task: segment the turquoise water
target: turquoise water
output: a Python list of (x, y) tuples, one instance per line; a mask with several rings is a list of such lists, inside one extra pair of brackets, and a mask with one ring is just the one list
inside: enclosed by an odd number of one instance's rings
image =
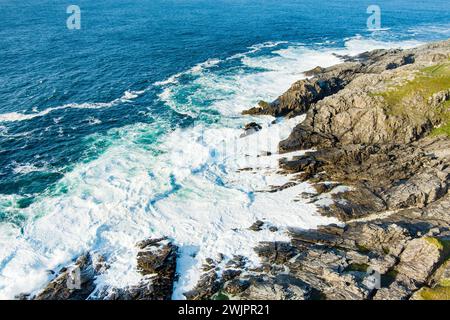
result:
[[(450, 33), (448, 0), (420, 1), (376, 1), (381, 6), (383, 31), (369, 32), (366, 26), (368, 1), (294, 1), (208, 0), (76, 1), (81, 9), (81, 30), (67, 30), (66, 3), (57, 1), (4, 1), (0, 3), (0, 230), (0, 297), (9, 297), (20, 292), (34, 290), (47, 280), (46, 269), (56, 269), (83, 251), (92, 250), (104, 254), (115, 265), (101, 281), (110, 285), (123, 286), (136, 280), (132, 265), (120, 261), (133, 253), (132, 244), (139, 239), (156, 235), (168, 235), (180, 244), (188, 255), (202, 251), (201, 242), (211, 243), (211, 249), (218, 236), (213, 230), (226, 230), (237, 222), (226, 219), (249, 213), (241, 220), (249, 224), (257, 215), (255, 208), (270, 200), (254, 197), (253, 190), (268, 182), (232, 176), (239, 151), (222, 159), (219, 145), (225, 137), (233, 139), (248, 119), (239, 116), (240, 111), (252, 106), (260, 99), (274, 99), (306, 70), (315, 66), (337, 63), (336, 52), (355, 53), (380, 47), (414, 46), (424, 42), (448, 38)], [(185, 258), (179, 269), (187, 275), (180, 287), (189, 287), (195, 277), (195, 262)], [(218, 248), (231, 254), (244, 250), (244, 245), (231, 248), (219, 241)], [(298, 224), (310, 227), (320, 220), (299, 220)], [(22, 283), (16, 279), (31, 273), (33, 277)], [(204, 228), (200, 221), (209, 221), (213, 229)], [(198, 233), (186, 233), (186, 228), (197, 228)], [(288, 130), (292, 123), (273, 130)], [(258, 120), (269, 125), (273, 119)]]
[[(1, 123), (0, 158), (0, 194), (32, 195), (42, 192), (61, 177), (75, 163), (88, 160), (104, 150), (100, 144), (93, 150), (88, 137), (93, 134), (106, 134), (110, 129), (139, 122), (151, 123), (157, 119), (165, 119), (172, 127), (190, 125), (193, 119), (166, 107), (157, 96), (162, 88), (151, 85), (211, 58), (225, 58), (244, 51), (250, 46), (269, 41), (301, 42), (309, 45), (329, 41), (338, 43), (357, 34), (370, 36), (366, 30), (366, 9), (370, 1), (239, 1), (182, 0), (178, 1), (149, 0), (144, 1), (79, 1), (82, 14), (82, 29), (78, 31), (68, 30), (65, 23), (67, 16), (65, 3), (56, 1), (2, 1), (0, 15), (1, 25), (0, 113), (5, 114), (13, 112), (32, 114), (69, 104), (109, 103), (123, 96), (125, 91), (147, 91), (135, 99), (121, 101), (110, 107), (89, 109), (63, 108), (29, 120)], [(446, 36), (439, 33), (428, 32), (427, 26), (438, 26), (448, 24), (449, 12), (448, 1), (381, 1), (383, 26), (392, 30), (376, 36), (383, 38), (428, 40)], [(33, 165), (43, 170), (36, 172), (16, 173), (13, 169), (24, 165)], [(175, 97), (181, 104), (190, 97), (190, 91), (180, 93)], [(223, 66), (223, 72), (239, 66), (238, 60)], [(211, 100), (198, 101), (206, 110)], [(418, 34), (414, 30), (417, 26), (422, 28)]]

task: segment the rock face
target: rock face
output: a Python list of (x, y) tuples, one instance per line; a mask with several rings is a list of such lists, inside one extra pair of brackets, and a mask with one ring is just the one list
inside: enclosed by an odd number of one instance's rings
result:
[[(213, 299), (218, 297), (232, 299), (273, 300), (287, 299), (304, 300), (326, 299), (333, 300), (352, 300), (375, 299), (391, 300), (410, 299), (422, 287), (439, 283), (448, 284), (448, 264), (444, 263), (449, 256), (448, 246), (450, 237), (449, 222), (450, 212), (447, 212), (447, 221), (442, 221), (438, 228), (433, 222), (436, 217), (423, 218), (431, 213), (434, 209), (424, 208), (413, 212), (401, 211), (386, 218), (380, 218), (365, 222), (351, 222), (343, 226), (332, 225), (321, 227), (317, 230), (291, 230), (291, 242), (262, 243), (255, 249), (261, 260), (261, 266), (255, 269), (247, 269), (244, 263), (230, 263), (224, 272), (220, 273), (215, 267), (205, 273), (194, 291), (186, 295), (190, 299)], [(450, 205), (450, 196), (439, 200), (440, 204)]]
[[(82, 300), (91, 299), (114, 300), (167, 300), (171, 299), (175, 277), (177, 249), (171, 242), (164, 238), (162, 239), (147, 239), (137, 244), (139, 251), (137, 257), (137, 268), (143, 277), (139, 284), (125, 288), (102, 288), (103, 292), (97, 292), (96, 287), (95, 280), (97, 276), (106, 271), (108, 267), (101, 256), (87, 254), (80, 256), (74, 264), (61, 270), (57, 277), (50, 282), (43, 291), (37, 295), (32, 299), (39, 300)], [(30, 297), (22, 296), (26, 299)]]
[(173, 285), (175, 280), (176, 270), (177, 247), (165, 238), (160, 239), (147, 239), (137, 244), (140, 250), (137, 256), (137, 267), (139, 272), (144, 276), (139, 284), (123, 289), (116, 289), (103, 298), (110, 300), (170, 300), (173, 292)]
[[(314, 103), (310, 103), (301, 111), (306, 112), (306, 120), (295, 128), (288, 139), (280, 142), (279, 149), (283, 152), (315, 148), (319, 150), (291, 160), (281, 160), (280, 166), (288, 172), (301, 172), (303, 180), (338, 181), (352, 187), (352, 191), (335, 196), (337, 201), (333, 206), (323, 209), (324, 214), (347, 220), (378, 212), (414, 207), (423, 207), (439, 199), (448, 192), (449, 171), (447, 156), (435, 156), (450, 147), (448, 138), (427, 138), (435, 126), (446, 125), (448, 102), (450, 97), (447, 87), (450, 83), (450, 45), (448, 41), (407, 51), (380, 51), (364, 54), (354, 59), (362, 61), (339, 65), (339, 71), (348, 70), (341, 82), (346, 83), (345, 88)], [(321, 75), (331, 73), (325, 69), (319, 69), (313, 77), (319, 79)]]
[(386, 70), (394, 69), (414, 62), (414, 55), (400, 50), (378, 50), (355, 57), (345, 57), (348, 62), (327, 68), (317, 67), (305, 73), (309, 78), (294, 83), (288, 91), (271, 103), (261, 101), (258, 107), (252, 108), (243, 112), (243, 114), (260, 115), (285, 116), (292, 117), (304, 113), (309, 110), (310, 106), (327, 97), (333, 95), (343, 89), (353, 80), (360, 75), (370, 73), (380, 73)]
[(244, 133), (240, 136), (242, 138), (257, 132), (261, 130), (262, 129), (261, 125), (258, 124), (254, 122), (252, 122), (250, 123), (245, 125), (244, 129)]
[[(279, 166), (288, 172), (301, 172), (301, 180), (318, 181), (338, 181), (352, 188), (346, 192), (333, 192), (333, 189), (322, 192), (322, 196), (328, 194), (336, 201), (333, 205), (321, 208), (323, 215), (334, 216), (344, 221), (362, 217), (366, 215), (389, 210), (395, 210), (413, 207), (423, 207), (437, 200), (446, 194), (448, 190), (450, 169), (445, 158), (436, 157), (437, 153), (450, 148), (450, 141), (445, 138), (437, 138), (427, 138), (411, 144), (405, 145), (384, 144), (380, 145), (342, 145), (338, 147), (328, 147), (315, 152), (309, 152), (304, 156), (281, 161)], [(313, 202), (320, 199), (320, 195), (312, 198)]]
[(80, 256), (74, 264), (61, 270), (56, 278), (49, 283), (44, 290), (37, 295), (33, 300), (84, 300), (88, 298), (95, 289), (94, 281), (96, 276), (106, 268), (102, 257), (97, 257), (93, 258), (89, 253), (84, 255)]
[[(280, 159), (280, 169), (295, 176), (292, 186), (301, 181), (310, 181), (317, 193), (308, 195), (308, 199), (316, 204), (323, 215), (336, 217), (346, 224), (323, 226), (316, 230), (291, 230), (291, 242), (261, 243), (255, 250), (261, 260), (261, 266), (251, 270), (242, 263), (234, 263), (223, 270), (216, 267), (220, 262), (213, 262), (194, 291), (186, 297), (193, 299), (229, 298), (234, 299), (352, 299), (385, 299), (392, 300), (415, 299), (450, 299), (449, 263), (450, 251), (450, 196), (448, 192), (450, 178), (450, 139), (445, 135), (438, 135), (449, 128), (450, 86), (450, 40), (409, 50), (378, 50), (353, 57), (341, 57), (345, 63), (329, 68), (318, 67), (304, 74), (309, 78), (297, 82), (285, 93), (272, 103), (260, 102), (258, 107), (247, 110), (243, 114), (293, 117), (300, 114), (306, 114), (306, 119), (294, 129), (288, 139), (280, 142), (279, 153), (315, 149), (302, 155)], [(257, 222), (250, 228), (256, 232), (262, 228), (261, 222)]]

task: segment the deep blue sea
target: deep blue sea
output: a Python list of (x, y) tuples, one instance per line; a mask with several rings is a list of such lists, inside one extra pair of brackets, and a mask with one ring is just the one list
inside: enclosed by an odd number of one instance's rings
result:
[[(353, 54), (376, 48), (409, 47), (450, 37), (450, 5), (448, 0), (369, 0), (328, 1), (324, 0), (71, 0), (0, 0), (0, 298), (10, 298), (21, 292), (36, 292), (49, 278), (48, 269), (57, 270), (83, 252), (89, 251), (104, 255), (111, 264), (109, 271), (98, 279), (98, 287), (123, 287), (139, 280), (134, 263), (135, 241), (154, 236), (168, 236), (180, 246), (182, 252), (178, 270), (182, 275), (173, 298), (182, 298), (182, 292), (196, 282), (202, 259), (212, 252), (228, 255), (251, 252), (248, 242), (282, 238), (283, 220), (310, 227), (322, 222), (312, 208), (253, 194), (258, 188), (279, 182), (268, 170), (261, 178), (236, 176), (246, 147), (238, 144), (222, 158), (219, 145), (234, 139), (247, 120), (239, 112), (254, 105), (260, 99), (273, 99), (311, 67), (340, 62), (333, 53)], [(281, 228), (277, 235), (260, 235), (253, 240), (244, 232), (237, 234), (231, 231), (241, 224), (250, 224), (261, 215)], [(367, 7), (375, 3), (381, 7), (381, 31), (367, 31)], [(81, 30), (68, 30), (66, 9), (71, 3), (81, 8)], [(274, 129), (281, 138), (295, 123), (286, 123)], [(259, 119), (270, 132), (272, 119)], [(291, 217), (292, 212), (303, 212), (302, 216)], [(276, 160), (263, 164), (269, 169)], [(294, 190), (283, 200), (300, 192)], [(283, 214), (272, 214), (281, 209)]]

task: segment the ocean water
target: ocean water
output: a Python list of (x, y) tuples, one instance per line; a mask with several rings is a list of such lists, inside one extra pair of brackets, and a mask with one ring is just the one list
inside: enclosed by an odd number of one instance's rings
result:
[[(12, 298), (20, 293), (36, 293), (51, 277), (49, 270), (56, 271), (86, 251), (105, 256), (110, 268), (96, 280), (97, 287), (92, 299), (102, 290), (132, 285), (141, 280), (135, 266), (136, 242), (149, 237), (167, 236), (181, 248), (176, 271), (181, 275), (175, 286), (174, 299), (184, 299), (183, 293), (196, 285), (204, 258), (225, 255), (224, 263), (234, 255), (245, 255), (250, 266), (259, 264), (252, 248), (260, 241), (287, 240), (287, 227), (311, 228), (336, 221), (319, 216), (316, 208), (299, 195), (312, 191), (308, 184), (299, 184), (275, 193), (265, 192), (290, 181), (291, 177), (277, 174), (277, 145), (303, 117), (275, 121), (270, 117), (242, 117), (239, 112), (255, 105), (260, 100), (272, 100), (303, 76), (303, 72), (316, 66), (330, 66), (340, 61), (336, 54), (355, 54), (377, 48), (413, 47), (428, 42), (450, 37), (450, 7), (447, 0), (419, 1), (380, 1), (382, 30), (372, 32), (367, 30), (367, 7), (373, 2), (362, 0), (332, 1), (256, 0), (125, 0), (72, 1), (81, 8), (81, 30), (67, 30), (67, 2), (46, 0), (34, 1), (0, 0), (0, 166), (0, 299)], [(260, 132), (242, 138), (242, 126), (254, 120), (264, 126)], [(258, 219), (278, 228), (277, 233), (266, 230), (257, 233), (247, 230)]]

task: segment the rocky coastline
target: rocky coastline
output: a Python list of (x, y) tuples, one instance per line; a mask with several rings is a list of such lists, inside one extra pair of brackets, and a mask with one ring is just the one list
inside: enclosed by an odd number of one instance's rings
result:
[[(450, 137), (450, 40), (407, 50), (377, 50), (354, 57), (340, 57), (346, 62), (329, 68), (318, 67), (305, 73), (306, 79), (300, 80), (273, 102), (260, 102), (258, 106), (242, 113), (255, 116), (293, 117), (306, 114), (306, 119), (293, 130), (290, 136), (279, 144), (280, 154), (308, 149), (304, 155), (279, 160), (280, 171), (296, 175), (293, 184), (306, 181), (312, 184), (317, 192), (300, 196), (318, 205), (321, 214), (339, 219), (343, 224), (323, 226), (316, 230), (290, 229), (291, 242), (262, 243), (255, 249), (261, 260), (261, 266), (255, 269), (246, 269), (246, 257), (238, 256), (227, 262), (225, 268), (219, 268), (220, 258), (205, 260), (200, 281), (192, 291), (185, 293), (187, 299), (225, 299), (310, 300), (326, 299), (364, 300), (450, 299)], [(167, 239), (148, 239), (138, 244), (137, 267), (143, 278), (139, 285), (106, 293), (95, 292), (96, 299), (170, 300), (176, 278), (177, 247)], [(60, 270), (42, 292), (33, 297), (25, 296), (17, 297), (23, 299), (93, 299), (95, 276), (107, 267), (102, 258), (87, 254), (78, 258), (72, 266)], [(82, 280), (76, 288), (68, 287), (68, 278), (76, 269)], [(258, 123), (249, 123), (242, 136), (262, 130)], [(256, 221), (251, 228), (255, 233), (265, 227), (263, 221)], [(333, 200), (325, 205), (320, 200), (325, 196)]]

